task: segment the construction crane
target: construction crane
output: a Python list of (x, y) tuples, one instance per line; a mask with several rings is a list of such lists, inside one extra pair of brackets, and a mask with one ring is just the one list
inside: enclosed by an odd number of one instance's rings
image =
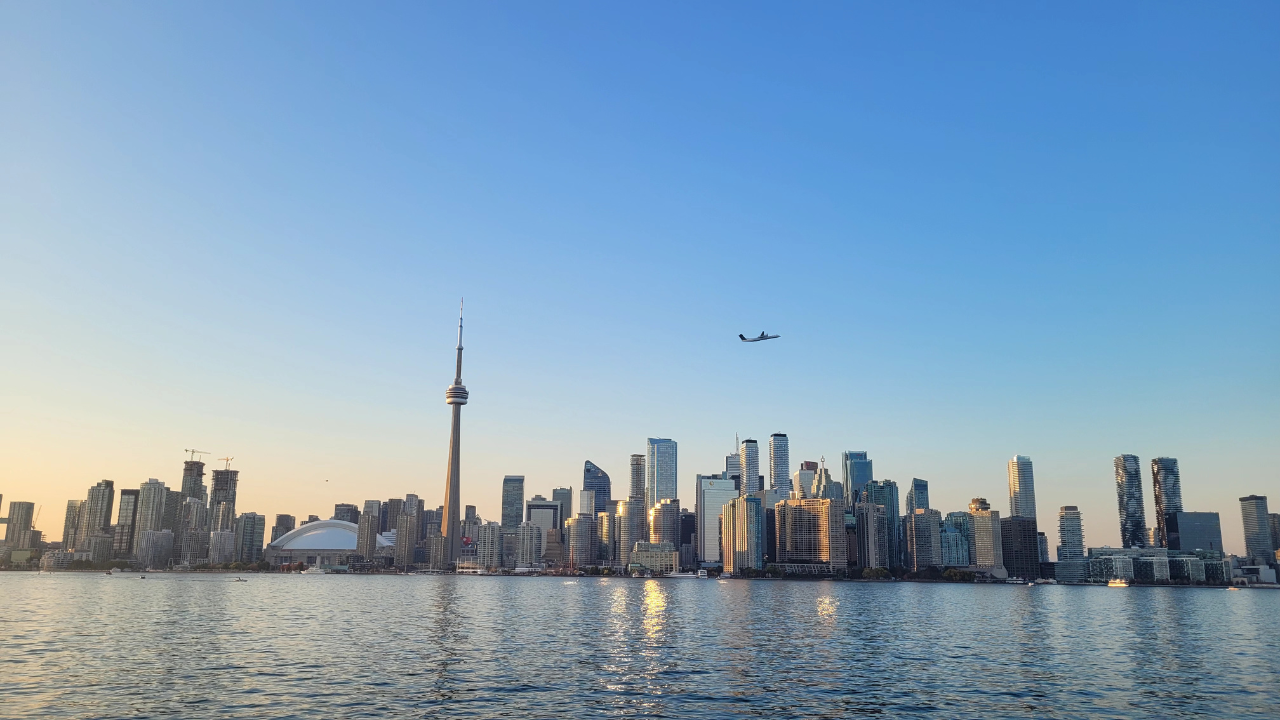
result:
[(187, 452), (191, 454), (191, 460), (194, 461), (196, 454), (210, 454), (206, 451), (201, 451), (193, 449), (184, 449), (184, 452)]
[(235, 457), (226, 457), (217, 459), (226, 463), (225, 469), (230, 470), (230, 463)]
[(31, 529), (35, 529), (37, 523), (42, 509), (42, 505), (38, 507), (34, 517), (31, 524)]

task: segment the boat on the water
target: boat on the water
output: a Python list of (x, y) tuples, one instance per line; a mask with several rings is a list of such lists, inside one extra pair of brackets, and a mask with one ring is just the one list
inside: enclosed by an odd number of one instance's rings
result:
[(305, 569), (301, 571), (301, 574), (317, 574), (322, 575), (327, 574), (327, 571), (317, 566), (313, 566)]
[(1128, 580), (1120, 578), (1116, 578), (1109, 581), (1107, 587), (1121, 587), (1126, 588), (1130, 586), (1130, 584)]
[(666, 575), (666, 577), (671, 578), (684, 578), (693, 579), (698, 576), (691, 572), (673, 572)]
[(704, 569), (700, 569), (697, 573), (697, 579), (708, 579), (708, 572)]

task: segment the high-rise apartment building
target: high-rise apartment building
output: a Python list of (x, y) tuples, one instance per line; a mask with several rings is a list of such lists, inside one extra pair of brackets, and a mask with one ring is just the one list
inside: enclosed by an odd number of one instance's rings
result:
[(645, 497), (645, 456), (641, 454), (632, 454), (630, 457), (630, 482), (629, 499), (639, 499), (643, 500)]
[[(963, 540), (966, 547), (964, 555), (967, 559), (972, 557), (973, 539), (973, 517), (969, 512), (961, 511), (957, 511), (946, 514), (943, 521), (944, 531), (953, 531), (959, 534)], [(972, 559), (966, 561), (966, 565), (972, 564)]]
[[(233, 530), (215, 530), (210, 533), (208, 545), (208, 564), (216, 566), (235, 562), (235, 534)], [(223, 501), (221, 505), (227, 505), (227, 501)]]
[(1155, 536), (1156, 546), (1168, 548), (1167, 515), (1183, 511), (1178, 463), (1177, 458), (1160, 457), (1152, 459), (1151, 464), (1156, 512), (1156, 527)]
[(585, 461), (584, 466), (584, 476), (582, 488), (584, 492), (590, 491), (594, 493), (594, 509), (590, 512), (597, 513), (604, 511), (611, 499), (611, 481), (609, 475), (603, 470), (590, 461)]
[(917, 509), (929, 509), (929, 505), (928, 482), (922, 479), (914, 478), (907, 493), (905, 508), (905, 513), (909, 516)]
[(790, 499), (779, 502), (775, 507), (776, 543), (775, 562), (787, 564), (829, 564), (832, 571), (843, 572), (846, 566), (848, 554), (846, 534), (844, 528), (844, 514), (843, 499)]
[(782, 433), (775, 433), (770, 436), (769, 443), (770, 478), (770, 488), (776, 490), (785, 495), (790, 493), (792, 489), (791, 484), (789, 454), (789, 443), (787, 435)]
[(631, 498), (619, 502), (617, 508), (618, 564), (625, 568), (630, 562), (630, 556), (637, 542), (648, 542), (647, 519), (644, 500), (640, 498)]
[(1077, 506), (1061, 506), (1059, 514), (1059, 543), (1056, 554), (1058, 562), (1069, 561), (1080, 561), (1085, 559), (1085, 546), (1082, 525), (1082, 516)]
[(731, 480), (725, 480), (721, 474), (699, 475), (697, 477), (697, 492), (695, 504), (697, 552), (697, 560), (702, 563), (717, 564), (721, 562), (720, 516), (724, 506), (739, 495)]
[(990, 570), (1004, 567), (1002, 543), (1001, 518), (998, 511), (993, 511), (985, 498), (973, 498), (969, 506), (973, 524), (973, 544), (971, 548), (971, 563), (980, 570)]
[(1268, 513), (1268, 523), (1272, 540), (1272, 546), (1280, 551), (1280, 513)]
[(1008, 461), (1008, 477), (1010, 504), (1010, 515), (1036, 519), (1036, 507), (1033, 469), (1032, 460), (1026, 456), (1018, 455)]
[(846, 496), (846, 507), (852, 507), (858, 502), (862, 502), (862, 492), (865, 485), (873, 480), (872, 463), (866, 451), (844, 451), (841, 458), (842, 470), (842, 481)]
[(515, 567), (520, 568), (535, 568), (541, 566), (542, 550), (542, 542), (543, 538), (539, 527), (532, 522), (524, 521), (517, 530), (517, 551)]
[[(275, 542), (280, 537), (296, 528), (296, 520), (295, 516), (287, 514), (277, 514), (275, 517), (275, 523), (271, 531), (271, 542)], [(384, 525), (379, 527), (379, 532), (389, 529)]]
[(916, 573), (931, 567), (941, 567), (943, 563), (941, 543), (941, 533), (942, 519), (939, 511), (927, 508), (917, 507), (907, 516), (906, 538), (908, 543), (908, 567)]
[(76, 549), (76, 538), (80, 520), (80, 512), (82, 501), (78, 500), (69, 500), (65, 511), (63, 537), (62, 542), (64, 551), (72, 551)]
[(139, 495), (140, 489), (122, 489), (120, 493), (120, 499), (117, 516), (117, 522), (115, 526), (112, 552), (113, 558), (127, 558), (131, 556), (134, 543)]
[(165, 515), (166, 503), (169, 493), (165, 484), (154, 478), (142, 483), (139, 489), (136, 518), (135, 541), (131, 553), (137, 554), (137, 539), (143, 531), (157, 531), (165, 529)]
[(524, 486), (525, 477), (521, 475), (507, 475), (503, 477), (502, 486), (501, 524), (504, 529), (513, 531), (523, 522)]
[(77, 543), (87, 540), (90, 536), (109, 533), (115, 496), (114, 487), (114, 482), (110, 480), (103, 480), (89, 489), (87, 498), (81, 507), (80, 526), (77, 531)]
[(381, 523), (381, 513), (382, 503), (377, 500), (366, 500), (357, 523), (357, 542), (356, 553), (363, 557), (366, 562), (374, 562), (378, 554), (378, 547), (377, 540)]
[(1276, 548), (1272, 543), (1270, 529), (1267, 496), (1251, 495), (1240, 499), (1246, 555), (1252, 563), (1260, 564), (1275, 561), (1274, 555)]
[(337, 503), (335, 507), (332, 519), (347, 522), (358, 525), (361, 511), (356, 505), (347, 503)]
[(943, 567), (966, 567), (970, 565), (967, 539), (964, 533), (944, 520), (942, 530), (939, 536), (941, 545), (941, 563)]
[(180, 548), (174, 548), (180, 565), (198, 565), (207, 559), (210, 536), (208, 530), (208, 508), (199, 497), (186, 497), (183, 504), (180, 524), (181, 534), (175, 537), (175, 542), (181, 542)]
[(235, 533), (235, 561), (247, 564), (257, 563), (263, 559), (263, 543), (266, 530), (266, 516), (250, 512), (239, 514), (236, 520)]
[(670, 543), (675, 549), (680, 547), (680, 505), (678, 499), (661, 499), (658, 504), (652, 507), (649, 512), (649, 543)]
[(888, 558), (889, 554), (887, 514), (884, 506), (869, 502), (860, 502), (855, 505), (855, 522), (859, 564), (864, 568), (888, 567)]
[(754, 496), (739, 496), (722, 508), (722, 526), (721, 533), (723, 545), (724, 572), (733, 575), (741, 575), (745, 572), (761, 570), (764, 566), (765, 516), (760, 499)]
[(228, 468), (212, 470), (212, 479), (209, 497), (209, 513), (211, 518), (217, 515), (218, 506), (222, 503), (227, 503), (229, 506), (223, 526), (219, 527), (220, 530), (231, 530), (233, 525), (236, 512), (236, 502), (239, 470), (232, 470)]
[(1147, 543), (1147, 530), (1143, 495), (1142, 491), (1139, 459), (1135, 455), (1123, 454), (1114, 459), (1115, 476), (1120, 524), (1121, 538), (1121, 547), (1126, 548), (1146, 547)]
[(753, 439), (746, 439), (741, 442), (739, 449), (739, 464), (741, 477), (740, 486), (740, 494), (745, 495), (759, 491), (763, 489), (759, 468), (759, 454), (758, 443)]
[(502, 561), (502, 539), (501, 524), (494, 522), (489, 522), (478, 527), (476, 541), (476, 565), (480, 568), (492, 569), (501, 567)]
[(136, 553), (137, 560), (143, 569), (163, 569), (167, 566), (174, 551), (173, 545), (174, 535), (172, 531), (168, 529), (161, 530), (144, 530), (139, 532)]
[(864, 486), (865, 501), (885, 507), (887, 558), (887, 567), (892, 568), (902, 567), (905, 562), (905, 551), (900, 540), (903, 536), (901, 517), (899, 513), (899, 496), (897, 484), (891, 480), (871, 481)]
[(596, 518), (587, 513), (580, 513), (566, 521), (566, 534), (568, 541), (567, 553), (570, 564), (577, 567), (591, 566), (596, 565), (599, 547), (598, 534), (596, 530)]
[(677, 497), (677, 443), (671, 439), (649, 438), (646, 462), (647, 481), (646, 492), (647, 507), (651, 508), (663, 499), (673, 499)]
[(401, 510), (397, 518), (394, 557), (395, 566), (403, 570), (411, 568), (416, 562), (416, 551), (419, 541), (419, 525), (421, 518), (419, 498), (413, 494), (408, 494), (401, 506)]
[(34, 503), (28, 502), (17, 502), (11, 501), (9, 505), (8, 521), (6, 527), (4, 544), (15, 549), (26, 549), (30, 544), (28, 538), (32, 528), (35, 509)]

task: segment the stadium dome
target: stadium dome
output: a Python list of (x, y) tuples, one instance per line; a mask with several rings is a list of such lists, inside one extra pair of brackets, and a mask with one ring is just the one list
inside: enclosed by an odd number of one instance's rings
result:
[[(301, 526), (270, 543), (268, 547), (280, 551), (330, 550), (334, 551), (345, 550), (354, 552), (357, 546), (357, 525), (346, 521), (330, 519), (313, 522)], [(391, 544), (380, 534), (377, 539), (377, 547), (385, 547)]]

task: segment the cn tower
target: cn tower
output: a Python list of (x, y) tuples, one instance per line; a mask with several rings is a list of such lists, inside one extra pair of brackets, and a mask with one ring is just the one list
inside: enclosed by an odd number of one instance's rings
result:
[(456, 373), (454, 381), (446, 390), (446, 404), (452, 406), (452, 419), (448, 468), (448, 477), (444, 502), (445, 512), (441, 528), (444, 550), (443, 563), (446, 569), (456, 566), (461, 550), (460, 485), (460, 414), (462, 406), (468, 402), (468, 392), (461, 380), (463, 347), (462, 342), (462, 303), (460, 303)]

